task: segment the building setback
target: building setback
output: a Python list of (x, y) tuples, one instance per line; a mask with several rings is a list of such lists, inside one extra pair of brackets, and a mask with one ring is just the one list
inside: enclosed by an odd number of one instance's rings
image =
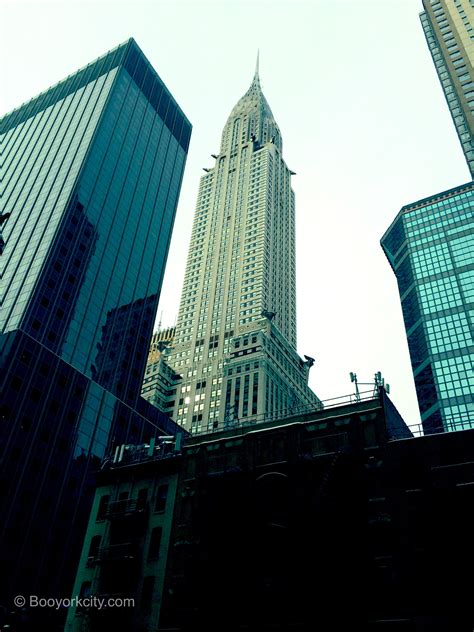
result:
[(1, 507), (2, 608), (11, 611), (13, 594), (61, 596), (70, 592), (95, 487), (94, 473), (112, 444), (148, 440), (157, 435), (176, 433), (176, 425), (140, 397), (140, 393), (191, 131), (190, 123), (132, 38), (2, 118), (0, 125), (3, 155), (2, 190), (2, 293), (1, 332), (3, 408), (0, 439), (2, 462), (0, 473)]
[[(173, 420), (192, 432), (215, 429), (240, 420), (257, 419), (299, 408), (313, 408), (320, 402), (307, 384), (312, 359), (301, 360), (296, 352), (295, 223), (295, 205), (291, 182), (292, 173), (283, 159), (281, 134), (261, 89), (258, 65), (251, 86), (233, 109), (223, 129), (219, 154), (214, 154), (215, 163), (201, 179), (173, 348), (165, 350), (165, 361), (184, 378), (174, 405)], [(230, 359), (233, 355), (242, 356), (239, 362)]]
[(153, 335), (151, 341), (147, 363), (147, 365), (154, 363), (159, 359), (163, 350), (168, 346), (173, 344), (175, 333), (175, 327), (169, 327), (163, 329), (159, 328)]
[(182, 379), (181, 375), (177, 373), (165, 362), (163, 351), (169, 346), (173, 344), (175, 330), (173, 326), (165, 329), (159, 330), (153, 334), (148, 357), (141, 393), (143, 398), (147, 400), (161, 411), (169, 416), (172, 415), (175, 405), (177, 394), (180, 390)]
[(427, 433), (445, 430), (458, 430), (474, 427), (474, 185), (470, 183), (403, 207), (380, 242), (397, 278), (416, 389), (423, 427)]
[(420, 15), (422, 26), (458, 135), (472, 177), (474, 177), (474, 19), (474, 11), (471, 0), (423, 0), (424, 11)]

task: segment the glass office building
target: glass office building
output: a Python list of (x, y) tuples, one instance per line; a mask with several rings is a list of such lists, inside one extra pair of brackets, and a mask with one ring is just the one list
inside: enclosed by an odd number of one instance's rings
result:
[[(144, 368), (156, 309), (190, 134), (190, 125), (168, 91), (132, 40), (111, 52), (8, 115), (1, 122), (4, 164), (2, 213), (10, 215), (2, 228), (4, 236), (1, 333), (21, 329), (76, 368), (126, 399), (135, 397), (142, 381), (135, 379)], [(129, 381), (120, 379), (120, 363), (132, 359)], [(107, 357), (114, 360), (115, 370), (108, 366)]]
[(474, 427), (474, 183), (469, 183), (403, 207), (380, 242), (397, 277), (412, 366), (423, 426), (426, 433), (432, 432), (458, 430)]
[(146, 440), (155, 434), (174, 433), (177, 427), (139, 397), (191, 132), (190, 123), (135, 42), (131, 39), (2, 118), (0, 125), (3, 151), (2, 244), (1, 319), (2, 379), (5, 396), (1, 432), (2, 467), (0, 481), (4, 499), (1, 527), (4, 593), (67, 595), (68, 581), (72, 578), (94, 488), (92, 471), (113, 445)]

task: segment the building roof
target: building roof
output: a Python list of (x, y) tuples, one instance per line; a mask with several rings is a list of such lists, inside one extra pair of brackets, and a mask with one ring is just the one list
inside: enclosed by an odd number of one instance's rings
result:
[(165, 124), (175, 136), (186, 152), (188, 147), (191, 131), (191, 124), (179, 106), (134, 39), (130, 38), (123, 43), (20, 106), (9, 113), (5, 114), (0, 120), (0, 133), (5, 133), (42, 111), (117, 67), (122, 66), (127, 70), (154, 108), (163, 119)]
[(239, 100), (230, 113), (223, 131), (221, 147), (221, 154), (232, 148), (228, 144), (232, 137), (230, 132), (234, 127), (234, 122), (241, 118), (248, 117), (249, 124), (246, 130), (242, 125), (241, 133), (246, 134), (251, 141), (253, 135), (261, 143), (272, 141), (281, 150), (282, 141), (280, 131), (274, 117), (268, 102), (263, 93), (260, 82), (259, 67), (259, 56), (257, 56), (257, 60), (255, 72), (250, 86), (246, 92)]

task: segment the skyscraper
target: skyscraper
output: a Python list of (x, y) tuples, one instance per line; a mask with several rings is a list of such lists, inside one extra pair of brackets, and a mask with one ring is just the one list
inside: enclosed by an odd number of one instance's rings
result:
[(420, 15), (421, 21), (432, 57), (463, 149), (472, 177), (474, 176), (474, 11), (471, 0), (423, 0), (424, 10)]
[[(474, 341), (474, 231), (473, 220), (474, 197), (472, 184), (466, 184), (404, 206), (382, 238), (381, 244), (397, 277), (409, 349), (424, 432), (467, 429), (474, 425), (473, 345)], [(474, 171), (474, 70), (474, 11), (466, 0), (422, 0), (425, 10), (420, 16), (428, 45), (472, 175)]]
[(257, 62), (254, 78), (248, 90), (233, 108), (223, 129), (219, 154), (214, 154), (215, 163), (201, 178), (173, 349), (168, 352), (167, 361), (184, 379), (176, 398), (173, 418), (181, 425), (193, 431), (210, 430), (224, 424), (245, 420), (255, 420), (300, 407), (315, 407), (321, 403), (307, 385), (308, 373), (313, 359), (301, 360), (296, 351), (295, 224), (295, 202), (291, 184), (292, 173), (283, 159), (281, 133), (261, 89)]
[[(113, 443), (136, 442), (160, 434), (176, 433), (176, 426), (139, 396), (162, 280), (191, 131), (190, 123), (135, 42), (131, 39), (7, 115), (0, 122), (3, 149), (2, 216), (3, 220), (1, 345), (4, 404), (1, 429), (2, 468), (0, 474), (2, 493), (2, 593), (67, 595), (94, 489), (92, 473)], [(1, 604), (10, 610), (11, 602)]]
[(397, 277), (411, 360), (424, 432), (464, 429), (474, 427), (474, 184), (470, 183), (403, 207), (381, 240), (382, 246)]

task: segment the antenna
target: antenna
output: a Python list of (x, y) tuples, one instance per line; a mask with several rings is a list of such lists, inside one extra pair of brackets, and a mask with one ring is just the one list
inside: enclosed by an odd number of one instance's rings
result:
[(355, 387), (356, 391), (355, 396), (356, 401), (359, 402), (360, 400), (360, 394), (358, 386), (357, 374), (354, 372), (350, 372), (350, 375), (351, 383), (355, 383)]
[(386, 390), (385, 391), (388, 395), (390, 392), (390, 387), (389, 383), (385, 384), (385, 380), (382, 375), (380, 371), (374, 374), (374, 394), (379, 394), (380, 390), (381, 389)]
[(359, 384), (364, 385), (368, 385), (373, 386), (373, 397), (379, 396), (381, 391), (384, 390), (388, 395), (390, 392), (390, 384), (385, 384), (385, 380), (382, 376), (381, 371), (374, 373), (374, 381), (370, 383), (359, 383), (356, 372), (350, 372), (350, 378), (352, 383), (355, 383), (355, 387), (356, 391), (355, 395), (355, 399), (358, 403), (361, 401), (359, 388)]

